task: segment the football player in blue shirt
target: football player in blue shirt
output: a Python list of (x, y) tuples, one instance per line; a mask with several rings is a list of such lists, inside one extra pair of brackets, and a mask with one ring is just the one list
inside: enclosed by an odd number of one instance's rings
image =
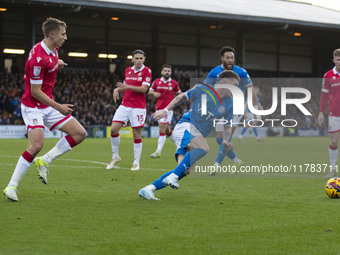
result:
[[(154, 192), (169, 185), (172, 189), (179, 189), (178, 181), (190, 173), (190, 167), (208, 153), (209, 147), (204, 137), (210, 133), (214, 127), (214, 120), (223, 118), (230, 121), (233, 115), (232, 105), (233, 101), (231, 97), (232, 93), (226, 86), (233, 90), (231, 85), (238, 86), (240, 78), (234, 71), (226, 70), (219, 75), (219, 83), (213, 87), (203, 83), (199, 83), (194, 87), (186, 92), (179, 95), (173, 99), (165, 109), (154, 113), (152, 116), (156, 120), (165, 116), (168, 111), (183, 103), (187, 99), (191, 99), (191, 104), (190, 111), (183, 115), (182, 119), (177, 124), (173, 132), (174, 137), (176, 142), (177, 150), (175, 155), (178, 165), (175, 169), (166, 173), (151, 184), (143, 188), (139, 192), (139, 197), (151, 200), (158, 200), (155, 196)], [(232, 127), (225, 125), (225, 130), (222, 145), (227, 149), (233, 149), (233, 144), (229, 142)]]
[[(240, 78), (240, 82), (238, 86), (244, 94), (245, 88), (252, 87), (252, 82), (246, 70), (236, 65), (235, 64), (235, 51), (232, 47), (224, 46), (219, 51), (221, 58), (222, 64), (212, 69), (205, 80), (205, 83), (212, 85), (215, 84), (218, 79), (219, 74), (225, 70), (231, 70), (237, 73)], [(235, 150), (229, 150), (226, 154), (222, 152), (223, 146), (221, 146), (216, 159), (215, 166), (219, 166), (222, 162), (225, 156), (226, 155), (233, 161), (233, 163), (239, 166), (243, 165), (243, 161), (239, 160), (234, 151)], [(223, 124), (217, 124), (216, 127), (216, 141), (220, 146), (223, 140), (222, 136)], [(232, 122), (234, 123), (232, 129), (232, 135), (236, 129), (237, 125), (242, 119), (244, 115), (234, 115)], [(253, 89), (252, 97), (255, 109), (258, 109), (256, 94)], [(258, 115), (257, 118), (261, 118)]]

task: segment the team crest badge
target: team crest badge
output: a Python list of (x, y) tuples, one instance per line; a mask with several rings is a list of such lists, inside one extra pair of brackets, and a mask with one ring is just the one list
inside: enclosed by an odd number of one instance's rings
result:
[(219, 106), (218, 108), (218, 112), (221, 114), (225, 112), (226, 110), (227, 109), (223, 106)]
[(336, 78), (335, 76), (332, 77), (334, 81)]
[(140, 72), (139, 71), (138, 76), (141, 76), (143, 74)]
[(39, 66), (34, 66), (33, 70), (33, 74), (36, 76), (38, 76), (39, 75), (41, 71), (41, 67)]
[(38, 122), (37, 119), (33, 119), (33, 123), (35, 126)]
[(170, 81), (168, 84), (168, 86), (171, 86), (172, 85)]

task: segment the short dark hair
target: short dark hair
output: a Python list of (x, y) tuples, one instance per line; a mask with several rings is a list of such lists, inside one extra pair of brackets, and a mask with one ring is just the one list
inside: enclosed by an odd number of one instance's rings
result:
[(236, 73), (231, 70), (225, 70), (219, 74), (219, 80), (226, 78), (232, 78), (238, 80), (239, 83), (240, 79), (240, 78), (237, 73)]
[(54, 31), (58, 31), (62, 28), (60, 27), (65, 27), (66, 30), (67, 26), (65, 22), (57, 19), (55, 18), (49, 17), (43, 22), (42, 26), (42, 30), (45, 37), (47, 37), (49, 36), (50, 32)]
[(168, 64), (164, 64), (163, 66), (162, 64), (161, 71), (165, 68), (168, 68), (172, 70), (172, 66)]
[(226, 52), (233, 52), (235, 55), (235, 49), (229, 46), (225, 46), (223, 47), (219, 50), (219, 52), (221, 57), (225, 55), (223, 54)]
[(137, 49), (133, 51), (132, 56), (136, 55), (137, 54), (143, 54), (145, 57), (145, 52), (144, 51), (140, 49)]

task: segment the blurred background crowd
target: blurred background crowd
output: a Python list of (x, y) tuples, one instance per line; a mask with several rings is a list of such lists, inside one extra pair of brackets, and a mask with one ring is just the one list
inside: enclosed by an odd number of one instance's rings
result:
[[(120, 102), (115, 104), (111, 95), (117, 81), (122, 81), (124, 78), (122, 74), (116, 73), (106, 74), (97, 70), (87, 71), (81, 71), (69, 70), (67, 68), (59, 71), (53, 93), (55, 101), (62, 103), (69, 103), (74, 105), (74, 109), (73, 116), (79, 120), (82, 125), (103, 125), (107, 126), (111, 125), (111, 120)], [(272, 105), (272, 88), (281, 86), (288, 87), (301, 87), (306, 88), (310, 91), (312, 96), (310, 101), (304, 105), (312, 115), (307, 117), (295, 106), (287, 106), (287, 116), (281, 116), (280, 105), (280, 89), (278, 89), (278, 106), (276, 111), (269, 116), (265, 116), (266, 119), (294, 119), (298, 121), (298, 128), (318, 128), (317, 123), (317, 118), (319, 110), (319, 104), (321, 89), (321, 79), (283, 78), (273, 78), (270, 74), (264, 73), (255, 73), (249, 72), (255, 86), (260, 88), (259, 98), (264, 109), (269, 109)], [(0, 125), (6, 125), (11, 124), (20, 125), (24, 124), (21, 115), (20, 105), (22, 95), (24, 91), (24, 73), (14, 69), (10, 73), (5, 70), (0, 70), (0, 114), (1, 118)], [(145, 125), (148, 126), (159, 125), (151, 118), (151, 114), (155, 111), (155, 99), (152, 95), (147, 95), (147, 119)], [(184, 113), (190, 109), (189, 101), (174, 110), (174, 113), (171, 125), (174, 126), (180, 119)], [(182, 76), (180, 77), (171, 77), (180, 84), (183, 93), (190, 88), (190, 79), (195, 77)], [(297, 98), (302, 97), (304, 95), (297, 95)], [(295, 95), (290, 95), (291, 99)]]

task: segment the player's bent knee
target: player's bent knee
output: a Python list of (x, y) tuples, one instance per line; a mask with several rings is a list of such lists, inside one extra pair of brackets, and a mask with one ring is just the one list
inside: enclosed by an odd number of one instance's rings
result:
[(85, 129), (83, 127), (81, 131), (80, 129), (79, 136), (80, 142), (81, 142), (85, 139), (87, 134)]
[(205, 151), (206, 155), (209, 151), (209, 147), (210, 146), (207, 145), (200, 147)]
[(337, 147), (338, 146), (339, 140), (337, 137), (331, 137), (330, 141), (330, 145), (333, 147)]
[(115, 127), (111, 127), (111, 135), (117, 135), (118, 134), (120, 129)]
[(333, 147), (338, 147), (338, 142), (340, 141), (336, 140), (331, 140), (330, 146), (331, 145)]
[(42, 149), (44, 144), (42, 143), (44, 142), (36, 142), (33, 144), (29, 145), (27, 150), (32, 156), (36, 156)]

